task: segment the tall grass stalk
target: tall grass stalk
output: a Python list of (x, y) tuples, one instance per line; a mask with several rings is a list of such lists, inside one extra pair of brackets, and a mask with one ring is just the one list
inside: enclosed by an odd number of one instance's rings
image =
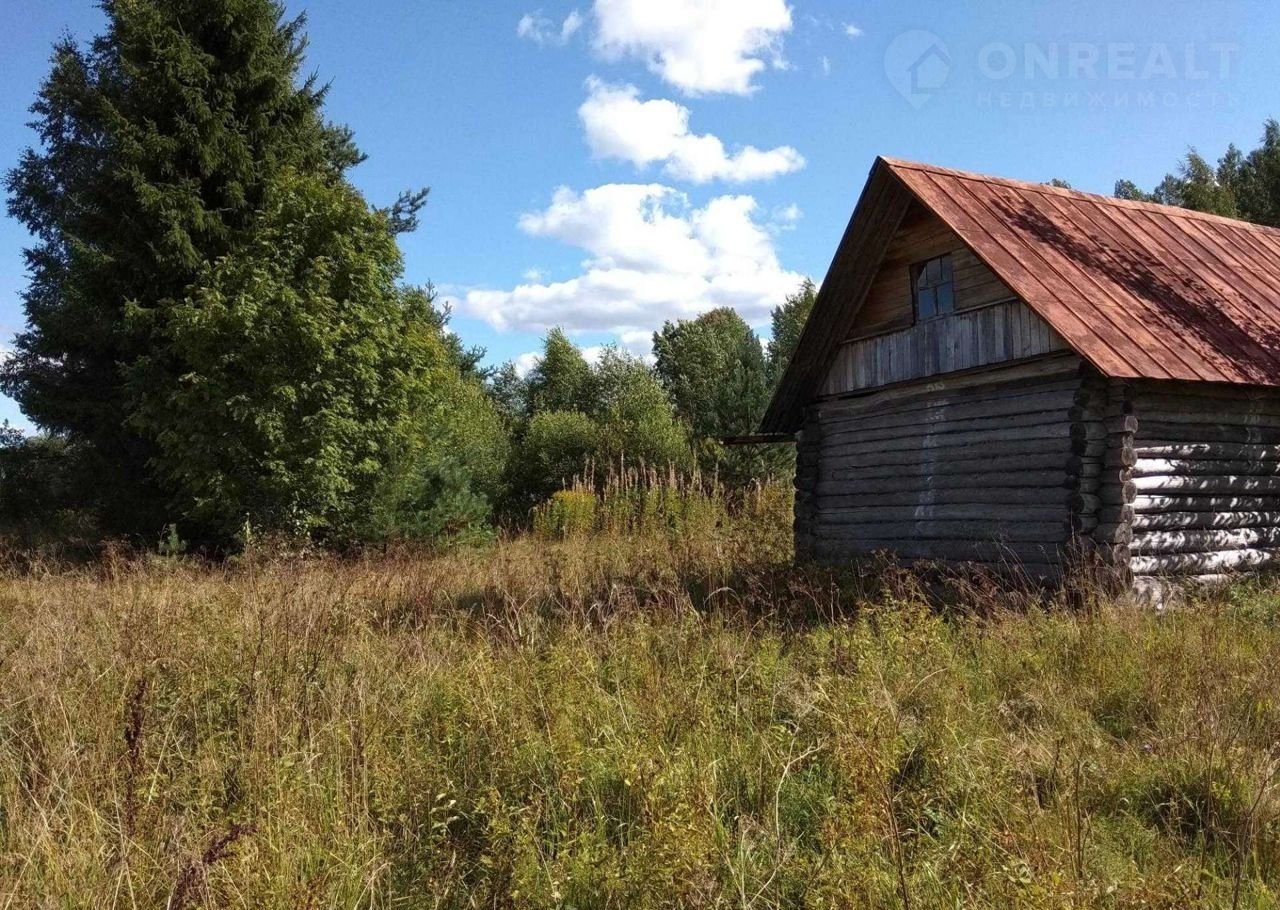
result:
[(789, 524), (793, 498), (792, 484), (779, 480), (758, 481), (740, 489), (726, 490), (715, 475), (703, 475), (699, 470), (681, 471), (670, 465), (666, 469), (623, 461), (602, 468), (590, 463), (546, 502), (533, 509), (532, 526), (534, 533), (545, 539), (565, 539), (594, 534), (621, 536), (667, 535), (674, 538), (708, 538), (731, 525), (741, 529), (768, 528), (774, 531)]

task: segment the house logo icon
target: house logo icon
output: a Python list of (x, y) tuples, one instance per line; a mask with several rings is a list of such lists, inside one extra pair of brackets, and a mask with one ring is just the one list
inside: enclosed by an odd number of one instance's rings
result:
[(921, 30), (912, 30), (899, 35), (887, 46), (884, 60), (885, 72), (894, 88), (915, 108), (922, 108), (945, 84), (951, 71), (951, 59), (944, 42), (935, 34)]

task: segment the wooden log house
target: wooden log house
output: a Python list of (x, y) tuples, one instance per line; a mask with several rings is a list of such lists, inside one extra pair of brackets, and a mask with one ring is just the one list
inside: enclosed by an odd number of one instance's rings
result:
[(1123, 584), (1143, 587), (1270, 566), (1280, 561), (1280, 230), (1194, 212), (878, 158), (819, 293), (813, 313), (760, 430), (768, 438), (794, 438), (798, 444), (795, 520), (797, 554), (836, 562), (886, 550), (905, 560), (975, 563), (1057, 580), (1078, 557), (1101, 563)]

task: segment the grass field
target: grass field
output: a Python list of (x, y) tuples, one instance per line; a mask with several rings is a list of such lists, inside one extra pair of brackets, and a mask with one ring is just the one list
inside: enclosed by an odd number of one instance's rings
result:
[(613, 534), (556, 541), (527, 537), (464, 552), (348, 561), (250, 558), (216, 568), (178, 560), (110, 558), (90, 570), (14, 570), (0, 578), (0, 908), (659, 907), (1274, 907), (1280, 905), (1280, 686), (1280, 593), (1249, 585), (1164, 616), (1102, 602), (1077, 612), (976, 586), (955, 586), (943, 607), (928, 606), (908, 576), (887, 571), (874, 584), (787, 566), (786, 527), (757, 521), (695, 534)]

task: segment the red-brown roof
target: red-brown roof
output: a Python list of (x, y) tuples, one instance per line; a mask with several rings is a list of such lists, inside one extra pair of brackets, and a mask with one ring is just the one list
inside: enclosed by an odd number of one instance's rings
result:
[[(881, 158), (877, 159), (854, 221), (870, 216), (868, 198), (872, 185), (896, 184), (940, 217), (1009, 287), (1100, 372), (1111, 377), (1185, 380), (1280, 386), (1280, 230), (1191, 211)], [(766, 431), (795, 430), (800, 419), (795, 406), (812, 393), (812, 383), (832, 351), (831, 325), (806, 333), (765, 421)], [(865, 245), (849, 243), (856, 226), (852, 222), (822, 290), (835, 275), (849, 288), (847, 273), (874, 269)], [(877, 199), (892, 198), (892, 187), (878, 191)], [(825, 304), (820, 293), (814, 315)]]

